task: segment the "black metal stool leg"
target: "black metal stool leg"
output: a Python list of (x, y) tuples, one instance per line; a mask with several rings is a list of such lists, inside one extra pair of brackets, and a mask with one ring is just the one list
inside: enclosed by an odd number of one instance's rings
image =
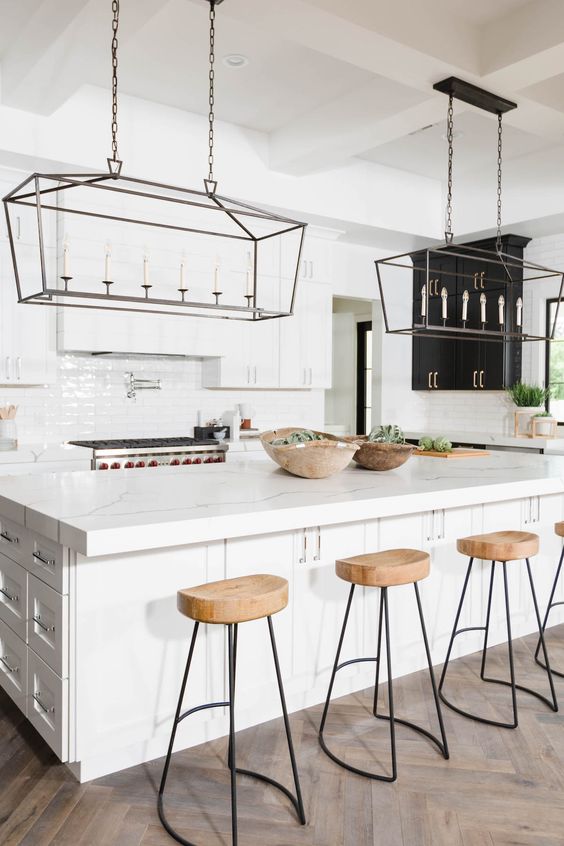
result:
[(422, 632), (429, 671), (432, 688), (436, 711), (440, 729), (442, 741), (442, 753), (445, 759), (449, 759), (449, 753), (448, 746), (439, 697), (433, 667), (424, 618), (422, 606), (417, 581), (414, 586), (418, 609)]
[[(237, 655), (238, 633), (238, 625), (234, 625), (233, 640), (233, 683), (235, 687), (236, 681)], [(231, 742), (230, 738), (228, 746), (228, 765), (229, 769), (233, 769), (232, 755)]]
[(455, 638), (458, 634), (472, 629), (466, 629), (458, 630), (458, 625), (460, 618), (471, 572), (473, 567), (474, 559), (470, 558), (465, 578), (461, 596), (457, 610), (449, 644), (439, 683), (439, 695), (441, 699), (445, 704), (449, 704), (443, 696), (442, 691)]
[(480, 679), (485, 680), (485, 672), (488, 643), (489, 630), (490, 622), (495, 573), (495, 561), (491, 561), (491, 568), (490, 581), (487, 605), (486, 619), (484, 635), (484, 640), (482, 652), (482, 656), (480, 674)]
[(545, 664), (544, 668), (547, 673), (551, 691), (552, 703), (544, 697), (539, 697), (551, 707), (554, 712), (558, 711), (558, 704), (554, 685), (553, 674), (550, 664), (544, 636), (544, 628), (541, 622), (537, 599), (529, 559), (526, 559), (527, 569), (536, 618), (539, 629), (539, 641), (542, 647)]
[(384, 592), (381, 589), (380, 595), (378, 622), (377, 651), (376, 658), (376, 667), (373, 706), (373, 716), (378, 717), (377, 710), (379, 691), (379, 679), (380, 667), (383, 619)]
[[(542, 625), (542, 632), (544, 636), (550, 612), (555, 607), (564, 605), (563, 601), (554, 602), (554, 596), (556, 591), (564, 561), (564, 546), (563, 548), (560, 557), (545, 615)], [(541, 647), (541, 640), (539, 636), (535, 652), (535, 660), (537, 664), (546, 670), (547, 668), (546, 664), (539, 659), (539, 654)], [(552, 675), (556, 675), (564, 679), (564, 672), (551, 668)]]
[(229, 692), (229, 749), (231, 792), (232, 832), (232, 845), (237, 846), (238, 838), (237, 815), (237, 796), (236, 779), (237, 775), (236, 760), (235, 731), (235, 720), (234, 716), (235, 698), (235, 676), (234, 631), (236, 639), (237, 628), (237, 624), (233, 625), (228, 625), (228, 670)]

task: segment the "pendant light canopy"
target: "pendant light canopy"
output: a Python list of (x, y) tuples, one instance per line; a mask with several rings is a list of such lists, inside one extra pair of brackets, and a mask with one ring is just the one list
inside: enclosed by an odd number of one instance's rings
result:
[[(502, 127), (503, 114), (515, 108), (517, 104), (451, 76), (434, 85), (434, 89), (448, 95), (447, 127), (448, 157), (444, 243), (421, 250), (376, 260), (375, 264), (386, 332), (392, 334), (459, 340), (504, 341), (549, 341), (554, 339), (564, 288), (564, 271), (548, 268), (504, 251), (502, 240)], [(454, 112), (453, 104), (456, 98), (497, 116), (497, 223), (495, 251), (467, 244), (455, 245), (452, 225)], [(547, 279), (554, 279), (554, 289), (551, 295), (556, 301), (553, 322), (546, 335), (534, 330), (532, 316), (524, 306), (529, 303), (526, 292), (534, 292), (534, 282)]]
[(209, 47), (208, 171), (202, 190), (187, 189), (123, 175), (118, 150), (118, 56), (119, 0), (112, 0), (112, 91), (111, 150), (107, 173), (33, 173), (3, 199), (19, 302), (47, 305), (258, 321), (292, 315), (306, 224), (218, 194), (214, 173), (215, 29), (216, 6), (223, 0), (202, 0), (209, 3)]

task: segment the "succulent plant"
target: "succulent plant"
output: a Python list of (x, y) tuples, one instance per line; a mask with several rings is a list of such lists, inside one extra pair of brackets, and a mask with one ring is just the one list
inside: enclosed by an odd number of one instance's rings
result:
[(434, 442), (433, 438), (428, 436), (423, 436), (419, 441), (418, 445), (419, 449), (425, 451), (429, 451), (433, 449)]
[(444, 436), (440, 436), (434, 439), (433, 445), (433, 449), (438, 452), (442, 452), (444, 453), (452, 451), (452, 443)]
[(323, 440), (322, 436), (310, 430), (297, 430), (299, 431), (292, 432), (284, 438), (278, 438), (272, 441), (272, 445), (278, 446)]
[(368, 436), (368, 442), (379, 443), (405, 444), (405, 437), (401, 428), (394, 424), (390, 424), (373, 428)]

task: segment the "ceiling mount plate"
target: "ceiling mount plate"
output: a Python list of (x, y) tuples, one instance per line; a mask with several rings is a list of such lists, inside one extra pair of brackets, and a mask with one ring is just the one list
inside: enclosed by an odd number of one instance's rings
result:
[(506, 99), (465, 81), (455, 77), (449, 77), (434, 84), (433, 88), (436, 90), (484, 110), (494, 114), (502, 114), (517, 108), (517, 104)]

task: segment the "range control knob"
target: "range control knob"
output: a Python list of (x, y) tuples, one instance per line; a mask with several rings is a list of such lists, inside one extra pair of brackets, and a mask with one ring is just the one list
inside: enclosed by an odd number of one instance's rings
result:
[(195, 458), (193, 461), (194, 464), (200, 464), (202, 463), (202, 459), (200, 458)]
[(134, 462), (130, 461), (128, 461), (124, 464), (124, 468), (131, 469), (129, 468), (134, 468)]
[(183, 460), (182, 464), (185, 465), (190, 465), (192, 464), (192, 460), (191, 458), (187, 458)]
[(134, 465), (138, 468), (144, 468), (145, 466), (145, 462), (143, 461), (137, 461), (136, 465)]
[(158, 465), (158, 461), (156, 460), (150, 460), (148, 464), (149, 467), (157, 467)]
[(214, 458), (210, 456), (206, 458), (204, 463), (212, 463), (214, 462)]
[(170, 463), (171, 466), (176, 466), (180, 465), (180, 460), (178, 459), (172, 459)]
[(214, 458), (214, 462), (217, 463), (222, 463), (223, 461), (222, 457), (220, 456), (218, 456)]
[(109, 469), (120, 469), (121, 467), (120, 463), (119, 462), (115, 462), (111, 464), (111, 468)]
[(106, 470), (109, 469), (109, 465), (106, 463), (101, 463), (98, 469), (102, 470)]

